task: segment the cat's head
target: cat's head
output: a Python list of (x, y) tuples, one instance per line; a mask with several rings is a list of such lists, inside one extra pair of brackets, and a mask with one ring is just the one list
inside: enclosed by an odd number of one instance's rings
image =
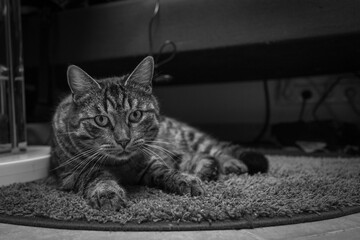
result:
[(120, 161), (129, 159), (132, 156), (144, 152), (145, 144), (155, 138), (158, 132), (159, 126), (159, 110), (158, 103), (152, 92), (152, 81), (154, 69), (154, 62), (152, 57), (146, 57), (133, 71), (131, 74), (120, 77), (107, 78), (103, 79), (95, 80), (84, 71), (78, 67), (73, 65), (68, 67), (67, 76), (73, 99), (71, 116), (69, 116), (69, 125), (75, 133), (72, 136), (73, 141), (84, 149), (90, 148), (97, 149), (101, 155), (109, 156), (110, 161)]

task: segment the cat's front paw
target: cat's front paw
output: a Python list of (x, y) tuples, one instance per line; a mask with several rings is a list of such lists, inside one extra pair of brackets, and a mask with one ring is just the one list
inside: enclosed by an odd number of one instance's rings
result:
[(192, 196), (197, 196), (204, 195), (205, 192), (202, 186), (202, 182), (198, 177), (184, 173), (181, 173), (179, 176), (177, 183), (178, 183), (177, 188), (178, 186), (177, 192), (182, 195), (188, 194)]
[(123, 207), (126, 207), (127, 204), (125, 191), (114, 181), (110, 180), (106, 181), (103, 181), (99, 182), (94, 186), (89, 195), (89, 203), (93, 208), (101, 210), (114, 210), (114, 211), (118, 210)]

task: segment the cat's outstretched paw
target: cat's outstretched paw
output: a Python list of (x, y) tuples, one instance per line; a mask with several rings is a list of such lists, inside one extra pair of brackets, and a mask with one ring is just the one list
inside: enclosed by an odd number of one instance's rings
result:
[(202, 182), (198, 177), (184, 173), (181, 173), (178, 180), (178, 186), (177, 192), (182, 195), (184, 195), (188, 194), (192, 196), (197, 196), (204, 195), (205, 192), (202, 186)]
[(114, 181), (104, 181), (97, 183), (95, 187), (92, 190), (89, 197), (89, 203), (93, 208), (101, 210), (113, 210), (115, 211), (121, 209), (122, 207), (126, 207), (127, 204), (125, 191)]
[(248, 172), (248, 167), (240, 160), (233, 158), (229, 159), (228, 159), (223, 163), (222, 168), (223, 175), (224, 174), (229, 174), (233, 173), (238, 175), (243, 174)]
[(198, 162), (194, 171), (194, 174), (198, 177), (203, 181), (207, 181), (216, 180), (218, 177), (219, 172), (217, 160), (212, 157), (208, 156), (203, 158), (199, 161)]

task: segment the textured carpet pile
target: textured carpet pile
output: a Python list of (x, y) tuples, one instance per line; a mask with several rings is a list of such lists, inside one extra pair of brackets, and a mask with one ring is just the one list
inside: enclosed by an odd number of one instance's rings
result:
[(215, 182), (209, 182), (204, 185), (206, 196), (197, 197), (181, 196), (165, 193), (160, 190), (146, 187), (135, 187), (128, 190), (129, 206), (117, 212), (96, 210), (89, 207), (84, 199), (76, 194), (57, 190), (55, 186), (43, 180), (27, 183), (19, 183), (6, 186), (0, 188), (0, 216), (17, 216), (31, 218), (53, 219), (64, 221), (78, 221), (125, 224), (130, 223), (143, 224), (157, 222), (181, 223), (186, 222), (190, 223), (207, 222), (211, 223), (231, 220), (272, 218), (281, 217), (291, 217), (301, 214), (321, 213), (346, 208), (360, 206), (360, 158), (318, 158), (270, 156), (270, 173), (257, 175), (227, 176)]

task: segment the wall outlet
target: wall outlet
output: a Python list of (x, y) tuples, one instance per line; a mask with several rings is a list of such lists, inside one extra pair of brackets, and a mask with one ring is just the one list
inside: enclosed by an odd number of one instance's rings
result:
[(307, 103), (314, 103), (318, 102), (323, 95), (336, 80), (340, 78), (339, 82), (332, 90), (325, 100), (325, 102), (330, 103), (344, 103), (348, 102), (348, 96), (351, 95), (354, 99), (354, 103), (360, 104), (360, 79), (352, 74), (343, 74), (345, 75), (329, 76), (321, 76), (298, 78), (289, 79), (283, 80), (279, 80), (276, 93), (276, 102), (279, 104), (301, 104), (303, 100), (302, 95), (305, 91), (309, 92), (311, 96), (307, 101)]
[(278, 103), (287, 104), (298, 104), (302, 102), (303, 101), (302, 96), (303, 92), (307, 91), (311, 93), (311, 97), (306, 101), (309, 103), (314, 103), (318, 101), (320, 97), (320, 96), (319, 92), (322, 91), (323, 86), (313, 85), (311, 81), (308, 79), (304, 78), (301, 78), (297, 79), (292, 79), (282, 80), (279, 82), (280, 86), (280, 89), (277, 97)]
[(360, 78), (358, 78), (354, 76), (343, 76), (340, 80), (339, 84), (333, 89), (329, 95), (326, 100), (327, 102), (340, 103), (348, 102), (350, 96), (354, 98), (354, 103), (357, 103), (357, 105), (360, 105)]

